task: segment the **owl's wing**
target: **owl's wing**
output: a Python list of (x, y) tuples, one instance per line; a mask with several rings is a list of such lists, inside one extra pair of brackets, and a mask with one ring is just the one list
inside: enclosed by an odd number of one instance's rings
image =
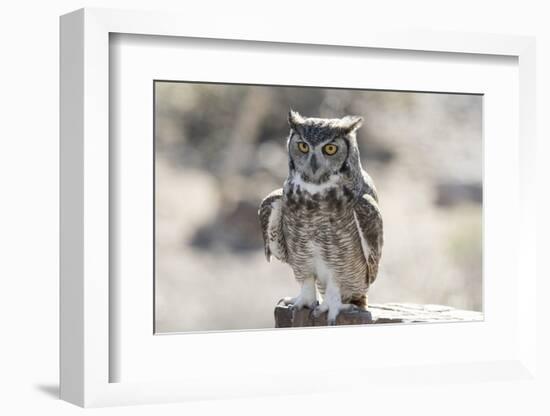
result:
[(367, 274), (366, 278), (369, 285), (374, 282), (377, 276), (379, 264), (381, 256), (383, 243), (383, 223), (381, 214), (377, 203), (371, 194), (365, 193), (358, 201), (354, 208), (354, 212), (356, 223), (359, 233), (364, 254), (367, 261)]
[(269, 262), (271, 258), (271, 255), (283, 262), (287, 262), (287, 249), (282, 226), (282, 189), (277, 189), (264, 198), (260, 205), (258, 213), (264, 244), (265, 255)]
[(378, 201), (378, 197), (376, 188), (372, 179), (368, 173), (364, 170), (361, 171), (362, 174), (363, 182), (365, 186), (365, 193), (366, 193), (372, 196), (377, 203)]

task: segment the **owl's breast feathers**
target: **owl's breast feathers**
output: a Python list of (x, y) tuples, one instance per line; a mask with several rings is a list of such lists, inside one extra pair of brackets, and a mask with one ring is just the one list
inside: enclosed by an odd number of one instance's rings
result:
[(350, 188), (343, 186), (331, 186), (321, 189), (304, 187), (288, 181), (285, 188), (274, 191), (261, 202), (259, 214), (266, 256), (269, 260), (272, 255), (298, 269), (307, 269), (311, 259), (313, 246), (319, 246), (327, 261), (336, 272), (346, 278), (363, 276), (362, 281), (369, 285), (376, 279), (383, 241), (383, 226), (374, 188), (369, 188), (359, 196)]

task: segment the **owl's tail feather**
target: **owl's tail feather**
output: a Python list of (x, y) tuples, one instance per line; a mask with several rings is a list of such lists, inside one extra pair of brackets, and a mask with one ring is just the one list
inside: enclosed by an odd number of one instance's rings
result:
[(366, 309), (368, 305), (368, 298), (367, 294), (362, 294), (364, 295), (355, 296), (350, 299), (349, 303), (358, 306), (358, 307)]

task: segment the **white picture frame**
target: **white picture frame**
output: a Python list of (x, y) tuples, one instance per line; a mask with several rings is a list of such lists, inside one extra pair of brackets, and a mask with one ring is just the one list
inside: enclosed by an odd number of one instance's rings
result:
[[(61, 340), (61, 398), (81, 406), (98, 406), (192, 400), (197, 398), (250, 397), (257, 395), (326, 392), (351, 389), (360, 377), (363, 383), (387, 383), (396, 377), (406, 383), (457, 380), (475, 382), (486, 379), (524, 380), (535, 376), (536, 320), (535, 289), (536, 285), (535, 254), (535, 218), (528, 213), (534, 212), (534, 167), (535, 47), (534, 38), (483, 34), (362, 31), (360, 39), (352, 32), (341, 31), (328, 35), (320, 28), (289, 32), (274, 24), (240, 26), (238, 31), (223, 19), (211, 25), (187, 15), (99, 9), (83, 9), (61, 17)], [(476, 358), (475, 351), (454, 363), (443, 355), (431, 361), (419, 358), (397, 363), (398, 369), (386, 362), (377, 368), (375, 363), (366, 363), (363, 371), (350, 378), (347, 365), (336, 363), (328, 368), (320, 369), (317, 377), (309, 376), (307, 385), (301, 382), (294, 364), (287, 370), (279, 372), (267, 367), (255, 373), (236, 375), (233, 368), (211, 369), (174, 368), (174, 377), (165, 377), (166, 373), (148, 374), (144, 380), (120, 377), (113, 371), (125, 350), (112, 347), (122, 328), (112, 320), (118, 308), (114, 295), (119, 289), (110, 279), (113, 269), (109, 248), (113, 222), (110, 203), (115, 197), (110, 175), (116, 168), (110, 155), (110, 74), (109, 70), (110, 34), (120, 34), (277, 43), (283, 51), (286, 45), (329, 45), (333, 48), (420, 51), (451, 55), (468, 54), (474, 61), (477, 55), (505, 56), (517, 59), (519, 94), (516, 114), (511, 115), (519, 129), (505, 156), (514, 159), (513, 144), (519, 144), (519, 157), (510, 179), (520, 185), (513, 189), (519, 203), (515, 206), (517, 238), (509, 249), (513, 260), (516, 283), (518, 270), (522, 271), (521, 284), (513, 291), (512, 321), (522, 323), (514, 327), (510, 347), (495, 352), (494, 360), (482, 354)], [(285, 331), (279, 341), (269, 332), (218, 334), (197, 334), (212, 343), (231, 343), (235, 352), (244, 335), (259, 340), (269, 338), (269, 346), (277, 342), (322, 342), (324, 338), (334, 336), (333, 328), (312, 331), (302, 330)], [(428, 328), (403, 327), (388, 338), (388, 342), (400, 343), (413, 331), (434, 331)], [(156, 344), (167, 344), (168, 350), (181, 349), (182, 342), (170, 337), (153, 337)], [(338, 337), (358, 337), (360, 328), (338, 328)], [(465, 336), (482, 335), (482, 327), (465, 327), (448, 331), (464, 331)], [(503, 318), (491, 316), (488, 324), (500, 325)], [(194, 346), (200, 351), (201, 343)]]

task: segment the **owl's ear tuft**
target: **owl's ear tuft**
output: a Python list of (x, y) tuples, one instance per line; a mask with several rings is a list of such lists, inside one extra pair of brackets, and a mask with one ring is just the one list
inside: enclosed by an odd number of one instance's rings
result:
[(299, 125), (303, 124), (305, 120), (304, 119), (298, 112), (293, 110), (291, 108), (288, 114), (288, 122), (290, 126), (293, 130), (297, 131)]
[(340, 128), (347, 134), (351, 133), (355, 131), (361, 127), (363, 123), (363, 117), (359, 116), (344, 116), (340, 121)]

